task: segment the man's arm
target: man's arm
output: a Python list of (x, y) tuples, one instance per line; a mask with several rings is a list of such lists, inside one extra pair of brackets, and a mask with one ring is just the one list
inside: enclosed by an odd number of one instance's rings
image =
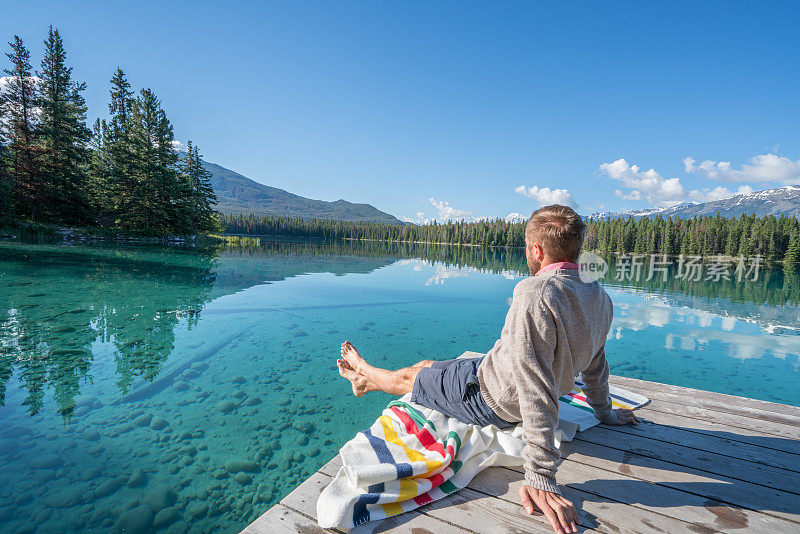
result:
[(584, 384), (583, 391), (586, 396), (587, 402), (593, 409), (596, 417), (602, 422), (606, 424), (615, 424), (617, 419), (617, 415), (614, 411), (609, 393), (609, 386), (608, 382), (609, 374), (609, 368), (605, 354), (604, 345), (603, 345), (592, 360), (589, 366), (583, 371), (582, 376)]
[(582, 374), (584, 385), (583, 390), (586, 396), (587, 402), (593, 409), (596, 416), (602, 423), (612, 425), (638, 424), (640, 421), (631, 409), (613, 409), (609, 391), (609, 369), (603, 345), (595, 356), (590, 365)]

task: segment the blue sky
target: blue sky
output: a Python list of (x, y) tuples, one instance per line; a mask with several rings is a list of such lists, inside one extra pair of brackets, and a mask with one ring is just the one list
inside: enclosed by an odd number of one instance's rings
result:
[(38, 66), (48, 23), (60, 28), (76, 78), (89, 84), (86, 95), (92, 119), (106, 113), (109, 79), (118, 64), (127, 72), (134, 88), (152, 87), (161, 98), (180, 141), (195, 141), (206, 158), (259, 181), (313, 198), (370, 203), (397, 216), (414, 219), (495, 216), (516, 212), (527, 215), (544, 201), (570, 202), (584, 214), (603, 209), (637, 208), (719, 198), (733, 193), (800, 183), (800, 108), (798, 104), (800, 33), (795, 30), (800, 8), (792, 3), (689, 2), (685, 3), (575, 3), (563, 8), (555, 3), (513, 2), (478, 3), (462, 2), (42, 2), (30, 1), (3, 5), (0, 32), (6, 42), (18, 33), (28, 45)]

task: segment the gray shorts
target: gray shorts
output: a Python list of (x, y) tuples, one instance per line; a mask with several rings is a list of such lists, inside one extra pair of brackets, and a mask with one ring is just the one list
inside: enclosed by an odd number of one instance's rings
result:
[(501, 419), (486, 403), (480, 391), (477, 370), (482, 358), (461, 358), (435, 362), (431, 367), (423, 368), (417, 375), (412, 389), (411, 400), (416, 403), (433, 409), (462, 422), (482, 426), (494, 425), (500, 428), (508, 428), (515, 424)]

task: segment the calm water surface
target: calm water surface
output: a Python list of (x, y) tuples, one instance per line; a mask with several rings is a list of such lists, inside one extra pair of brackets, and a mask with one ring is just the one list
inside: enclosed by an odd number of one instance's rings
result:
[[(390, 398), (380, 393), (355, 400), (334, 367), (341, 340), (350, 339), (373, 363), (393, 367), (457, 356), (466, 350), (487, 351), (499, 334), (512, 292), (526, 266), (522, 251), (273, 241), (258, 246), (192, 250), (145, 247), (0, 244), (0, 532), (238, 532), (326, 462), (355, 432), (369, 425)], [(684, 281), (671, 272), (666, 280), (616, 282), (613, 275), (618, 258), (608, 257), (612, 268), (604, 283), (615, 304), (615, 318), (606, 349), (612, 373), (796, 405), (800, 379), (798, 368), (800, 276), (766, 268), (757, 281)]]

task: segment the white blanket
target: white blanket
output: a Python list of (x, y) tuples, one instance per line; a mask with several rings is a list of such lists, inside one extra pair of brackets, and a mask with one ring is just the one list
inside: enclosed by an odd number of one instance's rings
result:
[[(426, 407), (411, 402), (409, 393), (389, 405), (370, 428), (359, 433), (342, 447), (340, 454), (343, 465), (331, 483), (323, 491), (317, 502), (317, 519), (322, 528), (352, 528), (361, 524), (410, 511), (464, 487), (482, 470), (491, 466), (517, 466), (522, 464), (521, 454), (524, 446), (521, 424), (503, 431), (492, 425), (485, 427), (466, 424)], [(557, 447), (563, 441), (571, 441), (577, 431), (585, 430), (599, 423), (586, 403), (580, 388), (583, 384), (576, 379), (576, 389), (561, 398), (559, 404), (559, 425), (555, 435)], [(612, 386), (611, 394), (614, 407), (636, 408), (649, 402), (648, 398)], [(475, 353), (465, 353), (467, 357), (480, 356)]]

